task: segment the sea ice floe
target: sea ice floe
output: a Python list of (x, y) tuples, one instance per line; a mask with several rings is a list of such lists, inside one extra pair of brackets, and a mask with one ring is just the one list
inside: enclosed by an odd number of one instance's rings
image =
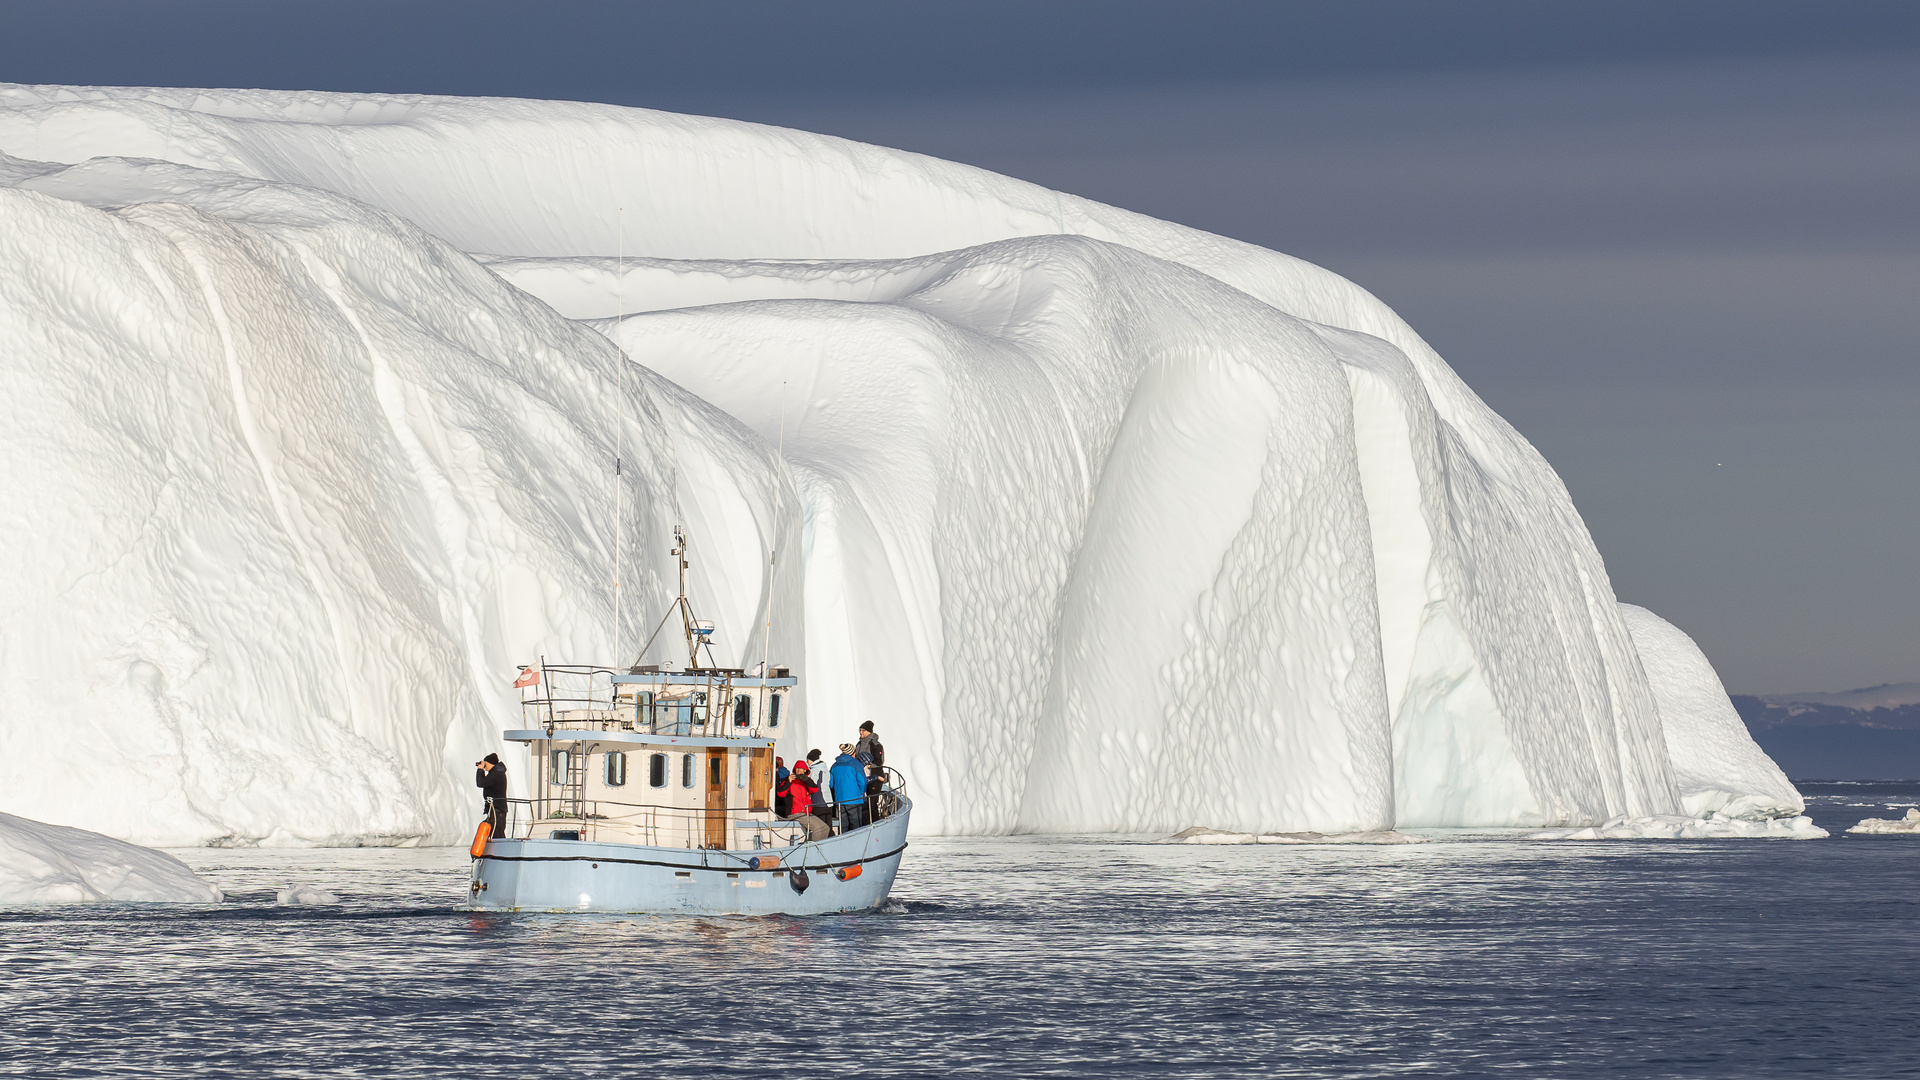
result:
[(340, 903), (340, 899), (336, 894), (316, 886), (305, 884), (290, 884), (276, 891), (276, 903), (281, 906), (326, 905), (334, 905)]
[(1714, 814), (1704, 818), (1675, 815), (1619, 817), (1593, 827), (1537, 830), (1524, 834), (1527, 839), (1548, 840), (1702, 839), (1743, 838), (1774, 839), (1821, 839), (1831, 834), (1817, 826), (1805, 815), (1755, 820)]
[(1864, 818), (1846, 832), (1858, 834), (1920, 834), (1920, 809), (1908, 809), (1902, 819)]
[(1330, 834), (1315, 832), (1255, 833), (1231, 832), (1194, 827), (1171, 836), (1160, 842), (1203, 845), (1286, 844), (1344, 844), (1377, 845), (1414, 844), (1429, 842), (1426, 838), (1391, 830), (1376, 830)]

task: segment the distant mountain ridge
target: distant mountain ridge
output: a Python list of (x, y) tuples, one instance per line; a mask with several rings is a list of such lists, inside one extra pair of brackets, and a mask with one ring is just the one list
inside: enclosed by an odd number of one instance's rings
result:
[(1837, 692), (1729, 696), (1754, 738), (1794, 779), (1920, 779), (1920, 682), (1905, 682)]
[(1920, 681), (1894, 684), (1881, 684), (1877, 686), (1835, 693), (1809, 694), (1767, 695), (1762, 698), (1770, 704), (1798, 704), (1831, 705), (1857, 709), (1894, 708), (1902, 706), (1920, 704)]

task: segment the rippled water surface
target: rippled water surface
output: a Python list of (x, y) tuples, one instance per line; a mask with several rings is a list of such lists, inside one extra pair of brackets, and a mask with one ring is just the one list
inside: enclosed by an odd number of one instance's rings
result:
[[(1826, 841), (1567, 842), (1463, 841), (1404, 847), (1185, 847), (1102, 839), (918, 840), (909, 851), (890, 913), (797, 920), (459, 914), (467, 861), (460, 850), (196, 851), (179, 853), (231, 894), (219, 908), (104, 908), (0, 912), (0, 1076), (569, 1076), (842, 1075), (1751, 1076), (1810, 1073), (1881, 1078), (1920, 1070), (1920, 1041), (1911, 1018), (1920, 953), (1920, 837), (1838, 838)], [(1818, 822), (1837, 831), (1864, 815), (1900, 816), (1920, 785), (1807, 785)], [(292, 882), (320, 885), (343, 898), (333, 907), (274, 907), (275, 890)]]

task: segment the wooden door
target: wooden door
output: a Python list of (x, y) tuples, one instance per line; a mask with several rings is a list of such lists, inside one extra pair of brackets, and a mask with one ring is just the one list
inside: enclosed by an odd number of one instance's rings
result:
[(711, 747), (706, 750), (705, 811), (705, 829), (704, 846), (710, 849), (724, 850), (728, 847), (727, 826), (727, 756), (724, 748)]
[(772, 791), (774, 776), (772, 747), (749, 749), (748, 809), (762, 811), (770, 809), (772, 804)]

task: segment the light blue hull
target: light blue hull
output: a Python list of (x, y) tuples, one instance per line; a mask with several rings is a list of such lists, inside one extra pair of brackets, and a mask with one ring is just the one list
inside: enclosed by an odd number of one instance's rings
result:
[[(869, 827), (792, 847), (736, 851), (711, 851), (597, 842), (542, 839), (492, 840), (473, 865), (468, 909), (506, 911), (768, 915), (826, 914), (879, 908), (886, 901), (905, 849), (909, 809), (905, 808)], [(778, 862), (773, 868), (754, 868), (755, 860)], [(807, 880), (804, 891), (794, 888), (799, 871)]]

